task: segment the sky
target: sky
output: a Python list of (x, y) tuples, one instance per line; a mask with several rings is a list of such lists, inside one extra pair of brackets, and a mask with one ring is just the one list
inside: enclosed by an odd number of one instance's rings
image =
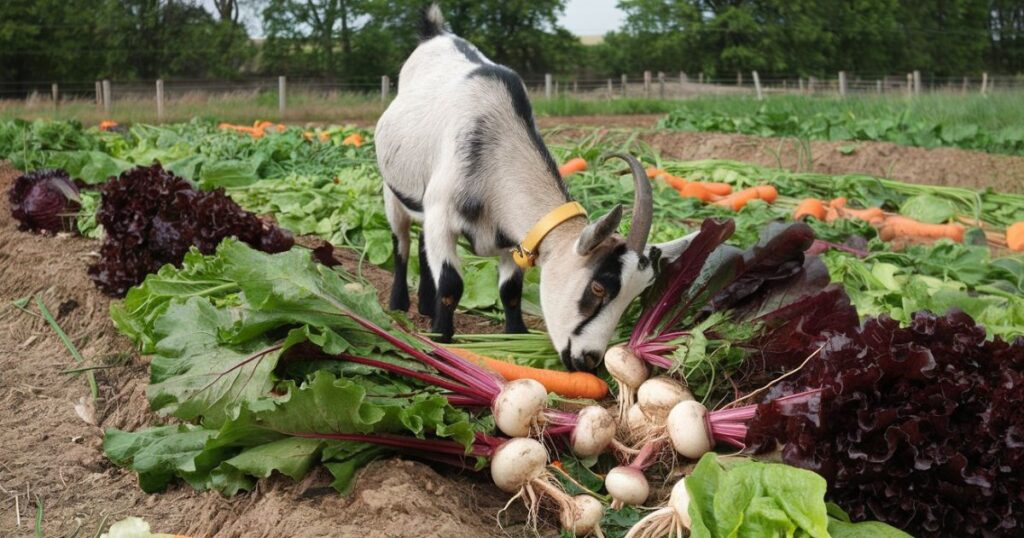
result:
[[(562, 25), (575, 34), (582, 36), (602, 35), (619, 27), (623, 21), (624, 16), (616, 6), (618, 0), (568, 0), (565, 12), (561, 18)], [(246, 14), (248, 25), (255, 38), (259, 37), (262, 32), (258, 23), (254, 23), (252, 14)], [(203, 4), (212, 11), (213, 0), (203, 0)]]

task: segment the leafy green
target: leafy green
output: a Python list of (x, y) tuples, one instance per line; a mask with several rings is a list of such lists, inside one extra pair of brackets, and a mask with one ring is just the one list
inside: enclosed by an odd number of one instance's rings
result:
[(692, 521), (691, 534), (694, 538), (710, 538), (744, 536), (805, 536), (816, 537), (843, 536), (862, 536), (903, 537), (908, 535), (887, 525), (875, 522), (853, 524), (837, 507), (828, 507), (825, 501), (826, 483), (823, 478), (812, 472), (782, 464), (764, 463), (747, 459), (727, 459), (710, 453), (703, 456), (690, 475), (686, 477), (686, 487), (690, 497), (689, 514)]

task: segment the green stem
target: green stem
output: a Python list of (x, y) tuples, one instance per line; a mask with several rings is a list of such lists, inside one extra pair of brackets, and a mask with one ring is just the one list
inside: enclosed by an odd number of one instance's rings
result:
[[(64, 330), (62, 329), (46, 306), (42, 298), (41, 294), (36, 294), (36, 302), (42, 316), (57, 335), (74, 359), (76, 363), (81, 364), (84, 362), (84, 358)], [(92, 397), (94, 401), (99, 397), (98, 388), (94, 375), (92, 371), (86, 373)]]

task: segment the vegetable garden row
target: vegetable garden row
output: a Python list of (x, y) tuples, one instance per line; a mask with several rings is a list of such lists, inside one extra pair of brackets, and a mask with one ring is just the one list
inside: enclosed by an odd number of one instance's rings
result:
[[(8, 196), (23, 227), (45, 232), (70, 231), (103, 240), (98, 261), (88, 270), (102, 292), (125, 297), (111, 307), (112, 322), (151, 359), (147, 396), (152, 409), (176, 422), (135, 432), (107, 430), (103, 448), (112, 462), (135, 471), (144, 491), (160, 492), (173, 480), (234, 496), (275, 471), (297, 480), (322, 463), (342, 493), (351, 490), (361, 465), (393, 452), (465, 469), (488, 470), (496, 485), (527, 506), (531, 524), (557, 524), (566, 535), (643, 536), (875, 536), (1016, 535), (1023, 504), (1024, 420), (1016, 411), (1024, 395), (1024, 257), (1012, 253), (1024, 212), (1024, 196), (907, 184), (871, 177), (795, 173), (726, 161), (668, 162), (640, 147), (655, 189), (654, 242), (700, 232), (678, 260), (662, 264), (656, 283), (624, 317), (599, 379), (569, 380), (568, 374), (495, 365), (491, 357), (549, 370), (560, 366), (545, 334), (459, 336), (453, 348), (436, 344), (398, 313), (384, 311), (371, 284), (340, 267), (329, 246), (312, 249), (295, 244), (293, 235), (314, 235), (387, 268), (391, 253), (371, 135), (353, 128), (303, 129), (265, 124), (242, 128), (197, 121), (188, 124), (87, 130), (73, 123), (0, 122), (0, 153), (25, 173)], [(564, 163), (569, 192), (587, 208), (632, 197), (632, 181), (598, 156), (616, 148), (594, 135), (552, 151)], [(496, 263), (466, 253), (464, 310), (498, 319)], [(524, 286), (524, 311), (538, 314), (535, 271)], [(939, 239), (935, 226), (959, 231)]]

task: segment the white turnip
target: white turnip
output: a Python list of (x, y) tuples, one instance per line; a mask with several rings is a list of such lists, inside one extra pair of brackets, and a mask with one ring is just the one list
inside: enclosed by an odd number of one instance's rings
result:
[(714, 442), (708, 425), (708, 411), (701, 403), (691, 400), (685, 400), (675, 405), (670, 412), (666, 421), (667, 432), (674, 448), (681, 455), (690, 459), (698, 459), (714, 447)]
[(496, 425), (502, 432), (511, 437), (528, 437), (538, 423), (542, 412), (547, 406), (547, 392), (543, 385), (537, 381), (530, 379), (521, 379), (506, 383), (494, 401), (492, 409)]
[(522, 437), (507, 440), (502, 445), (495, 449), (490, 462), (491, 476), (496, 486), (503, 491), (515, 494), (508, 504), (521, 497), (525, 500), (530, 518), (534, 524), (542, 499), (547, 496), (559, 506), (562, 520), (576, 520), (578, 512), (577, 506), (572, 497), (565, 493), (547, 469), (548, 454), (543, 445), (535, 439)]
[(585, 536), (592, 533), (601, 536), (599, 525), (604, 515), (604, 505), (597, 499), (589, 495), (578, 495), (572, 498), (576, 509), (575, 514), (562, 512), (560, 516), (560, 522), (563, 530), (572, 533), (576, 536)]
[(599, 455), (608, 448), (615, 436), (617, 425), (611, 414), (602, 407), (594, 405), (583, 408), (577, 414), (576, 424), (571, 435), (571, 444), (573, 452), (580, 457), (591, 457)]
[(625, 421), (625, 411), (635, 402), (637, 389), (649, 376), (649, 369), (646, 363), (638, 357), (624, 344), (620, 344), (611, 347), (606, 351), (604, 359), (605, 367), (618, 384), (618, 402), (620, 413), (620, 421)]
[(627, 534), (625, 538), (660, 538), (665, 536), (681, 538), (688, 535), (692, 522), (688, 512), (690, 498), (685, 483), (685, 479), (681, 479), (673, 486), (668, 505), (649, 514), (634, 525)]
[(632, 505), (639, 505), (646, 501), (650, 491), (648, 482), (642, 471), (632, 466), (619, 466), (610, 470), (605, 478), (605, 487), (614, 500), (613, 506)]
[(673, 407), (682, 400), (692, 400), (693, 396), (687, 388), (669, 376), (657, 376), (646, 381), (640, 385), (637, 396), (640, 407), (647, 417), (656, 424), (662, 424)]

